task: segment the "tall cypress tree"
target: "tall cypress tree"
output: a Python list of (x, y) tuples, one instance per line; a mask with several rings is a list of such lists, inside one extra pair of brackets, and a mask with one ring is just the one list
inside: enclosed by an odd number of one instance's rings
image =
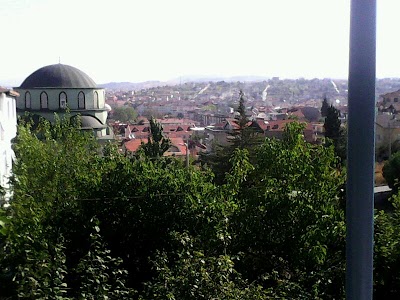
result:
[(214, 145), (214, 148), (211, 153), (205, 154), (200, 154), (200, 161), (204, 164), (208, 165), (213, 171), (215, 175), (214, 181), (218, 184), (225, 183), (225, 174), (232, 168), (231, 158), (236, 148), (243, 149), (247, 149), (249, 152), (249, 157), (251, 161), (254, 156), (255, 148), (262, 143), (264, 138), (257, 135), (254, 128), (248, 126), (249, 120), (246, 115), (245, 96), (243, 92), (239, 90), (239, 103), (236, 110), (237, 114), (236, 118), (237, 128), (229, 132), (230, 137), (232, 138), (230, 144), (226, 146), (218, 145)]
[(321, 115), (322, 117), (326, 117), (327, 115), (328, 110), (329, 106), (329, 104), (326, 96), (325, 96), (322, 103), (321, 110)]
[(245, 127), (248, 122), (248, 118), (246, 117), (245, 102), (244, 94), (242, 90), (240, 90), (239, 93), (239, 103), (237, 111), (239, 114), (238, 119), (238, 123), (241, 129), (245, 128)]
[(346, 156), (346, 140), (345, 133), (341, 126), (340, 115), (340, 111), (332, 105), (330, 105), (327, 110), (324, 126), (325, 132), (325, 137), (327, 140), (326, 145), (329, 146), (332, 144), (334, 145), (336, 155), (341, 158), (342, 162)]
[(238, 116), (236, 116), (238, 127), (239, 128), (235, 130), (230, 134), (234, 137), (232, 145), (232, 153), (235, 148), (241, 148), (239, 149), (248, 148), (254, 142), (252, 138), (254, 136), (252, 128), (248, 127), (249, 120), (246, 115), (245, 100), (244, 94), (240, 89), (239, 94), (239, 104), (237, 110)]
[(330, 105), (327, 110), (326, 117), (324, 125), (325, 133), (325, 137), (334, 140), (334, 141), (338, 139), (340, 135), (341, 127), (341, 122), (339, 118), (340, 116), (340, 111), (332, 105)]
[(147, 144), (142, 144), (141, 146), (146, 156), (156, 158), (162, 157), (164, 153), (168, 150), (171, 145), (169, 138), (164, 135), (162, 125), (159, 123), (152, 117), (149, 121), (150, 123), (150, 133)]

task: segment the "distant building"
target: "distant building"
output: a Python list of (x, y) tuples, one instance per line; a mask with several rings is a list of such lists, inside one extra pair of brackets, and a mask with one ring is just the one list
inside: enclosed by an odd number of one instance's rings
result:
[(31, 113), (34, 120), (42, 117), (54, 123), (54, 114), (56, 113), (63, 118), (68, 108), (71, 118), (76, 118), (77, 114), (81, 116), (81, 126), (83, 130), (92, 130), (98, 139), (113, 139), (113, 133), (106, 123), (108, 112), (111, 108), (105, 102), (105, 92), (103, 88), (99, 88), (93, 80), (85, 73), (74, 67), (62, 64), (56, 64), (43, 67), (37, 70), (27, 77), (20, 86), (14, 89), (21, 95), (17, 99), (17, 111), (19, 115), (23, 115), (27, 112)]
[(400, 90), (392, 92), (391, 92), (384, 94), (379, 97), (377, 105), (378, 107), (379, 112), (389, 113), (396, 114), (400, 112)]
[[(235, 134), (240, 128), (237, 119), (227, 118), (221, 123), (205, 127), (205, 132), (207, 136), (206, 141), (207, 148), (209, 152), (213, 152), (213, 145), (227, 146), (232, 144)], [(288, 123), (297, 121), (293, 119), (281, 120), (272, 120), (268, 121), (261, 119), (257, 119), (253, 121), (249, 121), (246, 125), (254, 130), (259, 136), (264, 137), (282, 139), (284, 134), (285, 128)], [(315, 132), (313, 124), (306, 122), (302, 122), (305, 126), (303, 133), (304, 139), (308, 142), (313, 143), (317, 143), (317, 136)]]
[(213, 147), (213, 143), (221, 146), (225, 146), (229, 145), (232, 141), (234, 132), (240, 129), (237, 119), (231, 118), (227, 118), (219, 123), (205, 127), (205, 132), (207, 136), (206, 143), (209, 151), (211, 151)]
[(223, 122), (227, 117), (227, 115), (223, 114), (207, 112), (198, 111), (194, 116), (196, 121), (200, 122), (200, 125), (203, 126), (208, 126), (213, 124), (217, 124)]
[(378, 153), (378, 155), (385, 157), (390, 154), (391, 150), (388, 149), (400, 141), (400, 121), (395, 115), (383, 114), (379, 114), (376, 116), (375, 127), (375, 138), (376, 150)]
[(381, 100), (382, 101), (387, 104), (388, 103), (392, 104), (395, 103), (400, 103), (400, 90), (397, 91), (391, 92), (390, 92), (380, 96)]
[(323, 143), (325, 140), (325, 133), (324, 122), (314, 122), (311, 124), (313, 129), (314, 142), (319, 143)]
[(14, 91), (6, 89), (0, 87), (0, 185), (6, 192), (5, 199), (7, 200), (10, 194), (8, 190), (9, 188), (9, 176), (11, 175), (12, 165), (12, 161), (14, 154), (11, 145), (11, 141), (16, 135), (17, 118), (16, 115), (16, 98), (20, 95)]
[[(285, 120), (273, 120), (269, 121), (259, 120), (254, 121), (250, 126), (256, 129), (256, 131), (262, 133), (264, 137), (282, 139), (283, 137), (286, 125), (292, 122), (299, 122), (294, 119), (287, 119)], [(303, 132), (304, 138), (307, 142), (314, 143), (316, 142), (317, 138), (314, 132), (314, 128), (312, 123), (306, 122), (302, 122), (305, 126)]]

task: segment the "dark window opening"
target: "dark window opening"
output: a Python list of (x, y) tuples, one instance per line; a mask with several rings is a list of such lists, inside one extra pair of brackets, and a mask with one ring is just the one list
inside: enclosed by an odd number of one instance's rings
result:
[(85, 94), (81, 91), (80, 93), (79, 91), (78, 98), (78, 108), (83, 109), (85, 108)]
[(67, 96), (65, 92), (61, 92), (59, 95), (59, 107), (62, 109), (66, 109), (67, 107)]
[(48, 109), (48, 96), (46, 92), (42, 92), (40, 95), (40, 108), (43, 109)]
[(25, 107), (26, 109), (30, 109), (31, 107), (31, 96), (30, 92), (26, 92), (25, 95)]

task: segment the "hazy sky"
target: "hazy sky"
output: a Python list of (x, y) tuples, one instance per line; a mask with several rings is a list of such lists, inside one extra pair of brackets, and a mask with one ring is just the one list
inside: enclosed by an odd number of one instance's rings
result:
[[(0, 83), (11, 81), (19, 85), (23, 79), (40, 67), (59, 62), (75, 66), (88, 74), (98, 83), (113, 81), (126, 81), (165, 80), (187, 75), (225, 76), (248, 75), (312, 78), (316, 77), (347, 78), (348, 60), (350, 0), (106, 0), (0, 0)], [(377, 77), (400, 77), (400, 61), (399, 22), (400, 0), (378, 0), (377, 58)]]

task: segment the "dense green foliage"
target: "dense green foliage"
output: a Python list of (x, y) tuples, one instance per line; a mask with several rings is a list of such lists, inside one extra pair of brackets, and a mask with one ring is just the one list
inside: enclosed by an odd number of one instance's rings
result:
[(399, 190), (400, 170), (400, 152), (397, 152), (391, 156), (388, 161), (386, 161), (382, 170), (383, 172), (383, 176), (388, 184), (390, 188), (394, 189), (396, 192)]
[(399, 188), (400, 172), (400, 152), (397, 152), (391, 156), (388, 161), (385, 162), (385, 164), (382, 169), (382, 174), (390, 188), (391, 188), (396, 192), (398, 192)]
[(375, 230), (374, 277), (375, 278), (374, 293), (376, 299), (395, 299), (399, 298), (400, 292), (400, 249), (399, 245), (400, 241), (400, 232), (398, 229), (400, 225), (400, 194), (395, 194), (390, 200), (392, 209), (388, 212), (381, 211), (377, 211), (375, 217)]
[(260, 281), (275, 288), (275, 294), (283, 298), (326, 299), (343, 297), (344, 243), (344, 216), (340, 201), (340, 192), (343, 182), (343, 176), (333, 167), (336, 161), (331, 148), (315, 147), (305, 142), (302, 134), (303, 126), (296, 123), (289, 123), (283, 141), (270, 140), (263, 144), (259, 150), (254, 169), (249, 173), (247, 182), (243, 184), (237, 198), (240, 209), (234, 219), (234, 249), (243, 255), (237, 269), (249, 279)]
[(339, 118), (340, 116), (340, 111), (332, 105), (330, 105), (326, 110), (326, 116), (324, 125), (325, 133), (325, 137), (329, 138), (335, 141), (339, 138), (340, 134), (341, 126), (341, 122)]
[[(335, 154), (340, 158), (342, 162), (346, 159), (346, 151), (347, 137), (345, 129), (342, 127), (340, 117), (340, 111), (332, 105), (331, 105), (326, 108), (326, 115), (324, 125), (326, 144), (327, 146), (334, 145)], [(320, 111), (322, 112), (323, 107)]]
[(158, 158), (162, 156), (169, 148), (171, 144), (170, 140), (164, 136), (163, 131), (162, 125), (156, 121), (152, 116), (149, 120), (150, 126), (150, 134), (148, 138), (148, 142), (146, 144), (142, 143), (141, 149), (147, 157)]
[(320, 109), (321, 115), (323, 117), (327, 117), (327, 113), (328, 111), (329, 105), (328, 101), (326, 97), (324, 97), (321, 107), (321, 111)]
[[(309, 144), (304, 141), (301, 124), (290, 123), (282, 140), (267, 140), (252, 149), (253, 157), (245, 147), (235, 149), (230, 158), (230, 169), (221, 185), (213, 182), (214, 173), (191, 166), (188, 170), (180, 160), (141, 153), (134, 157), (123, 156), (112, 143), (100, 149), (92, 136), (83, 133), (66, 119), (51, 126), (45, 122), (34, 133), (27, 124), (19, 127), (15, 150), (17, 156), (12, 183), (14, 190), (11, 206), (0, 213), (0, 295), (5, 299), (268, 299), (342, 299), (344, 295), (344, 269), (345, 223), (343, 205), (344, 176), (338, 168), (333, 148)], [(392, 297), (399, 294), (399, 251), (397, 246), (400, 238), (396, 229), (400, 224), (398, 198), (394, 198), (394, 214), (377, 214), (376, 275), (375, 294)]]
[(228, 173), (232, 167), (231, 157), (236, 149), (246, 149), (249, 153), (250, 161), (252, 162), (258, 147), (263, 141), (262, 135), (260, 136), (253, 127), (249, 126), (249, 120), (246, 115), (245, 100), (244, 92), (239, 91), (239, 102), (236, 111), (236, 116), (235, 121), (238, 126), (228, 133), (229, 137), (229, 145), (225, 146), (215, 143), (211, 152), (209, 153), (200, 153), (200, 161), (203, 166), (206, 166), (211, 169), (214, 174), (214, 182), (217, 184), (222, 184), (226, 182), (226, 173)]
[(138, 114), (137, 113), (133, 107), (127, 106), (123, 106), (121, 107), (117, 107), (113, 108), (112, 113), (112, 118), (119, 121), (124, 122), (132, 121), (136, 120)]

